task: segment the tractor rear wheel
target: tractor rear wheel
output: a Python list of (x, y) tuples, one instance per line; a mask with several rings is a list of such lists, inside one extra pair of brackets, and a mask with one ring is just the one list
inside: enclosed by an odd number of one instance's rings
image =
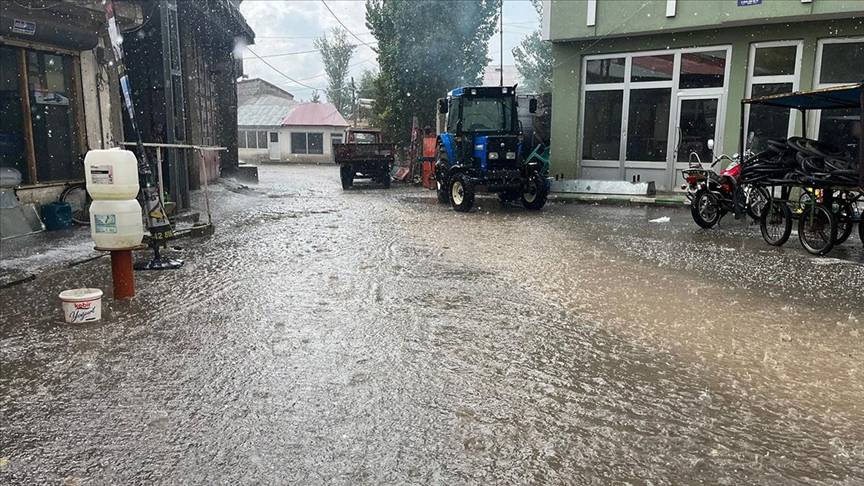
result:
[(446, 204), (450, 202), (449, 187), (449, 182), (445, 175), (448, 164), (448, 160), (445, 149), (439, 146), (438, 151), (438, 155), (435, 166), (436, 189), (438, 202), (442, 204)]

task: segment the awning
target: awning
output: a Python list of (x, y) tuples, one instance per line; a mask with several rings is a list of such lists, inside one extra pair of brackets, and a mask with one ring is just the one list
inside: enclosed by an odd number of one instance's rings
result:
[(862, 108), (861, 96), (864, 91), (864, 83), (859, 83), (803, 92), (798, 92), (754, 98), (742, 100), (742, 103), (774, 106), (805, 110), (822, 109)]

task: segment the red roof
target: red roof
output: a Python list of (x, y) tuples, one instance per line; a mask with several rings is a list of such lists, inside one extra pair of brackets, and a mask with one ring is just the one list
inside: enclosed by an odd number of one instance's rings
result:
[(348, 126), (348, 123), (337, 110), (335, 106), (329, 103), (311, 103), (305, 103), (297, 104), (287, 116), (282, 121), (282, 126)]

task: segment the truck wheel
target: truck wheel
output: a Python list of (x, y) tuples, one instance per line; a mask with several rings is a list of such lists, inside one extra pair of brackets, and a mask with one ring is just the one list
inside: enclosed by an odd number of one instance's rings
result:
[(533, 174), (529, 180), (521, 197), (523, 206), (527, 209), (532, 210), (540, 210), (546, 203), (548, 195), (544, 178), (539, 174)]
[(448, 185), (446, 179), (442, 176), (436, 176), (436, 185), (437, 199), (440, 204), (445, 204), (449, 202), (449, 198)]
[(450, 186), (450, 198), (453, 209), (460, 212), (468, 212), (473, 205), (475, 196), (473, 187), (464, 175), (460, 173), (455, 175), (452, 179)]
[(391, 177), (389, 171), (388, 172), (384, 172), (381, 177), (381, 181), (385, 189), (389, 189), (391, 186)]
[(340, 174), (341, 182), (343, 190), (346, 190), (352, 187), (353, 183), (354, 174), (353, 170), (351, 166), (340, 166)]

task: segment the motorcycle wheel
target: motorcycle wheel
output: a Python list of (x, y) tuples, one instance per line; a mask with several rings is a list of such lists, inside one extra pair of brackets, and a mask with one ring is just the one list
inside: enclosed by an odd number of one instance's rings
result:
[(770, 196), (767, 190), (763, 187), (756, 187), (750, 186), (748, 194), (746, 209), (749, 216), (755, 221), (759, 221), (762, 213), (770, 200)]
[(781, 246), (787, 242), (791, 234), (792, 228), (792, 213), (789, 207), (785, 202), (769, 199), (764, 208), (760, 217), (760, 231), (764, 240), (770, 245), (775, 246)]
[(701, 227), (705, 229), (709, 229), (716, 225), (722, 216), (719, 200), (715, 195), (706, 189), (699, 189), (695, 194), (691, 203), (691, 214), (695, 222)]

